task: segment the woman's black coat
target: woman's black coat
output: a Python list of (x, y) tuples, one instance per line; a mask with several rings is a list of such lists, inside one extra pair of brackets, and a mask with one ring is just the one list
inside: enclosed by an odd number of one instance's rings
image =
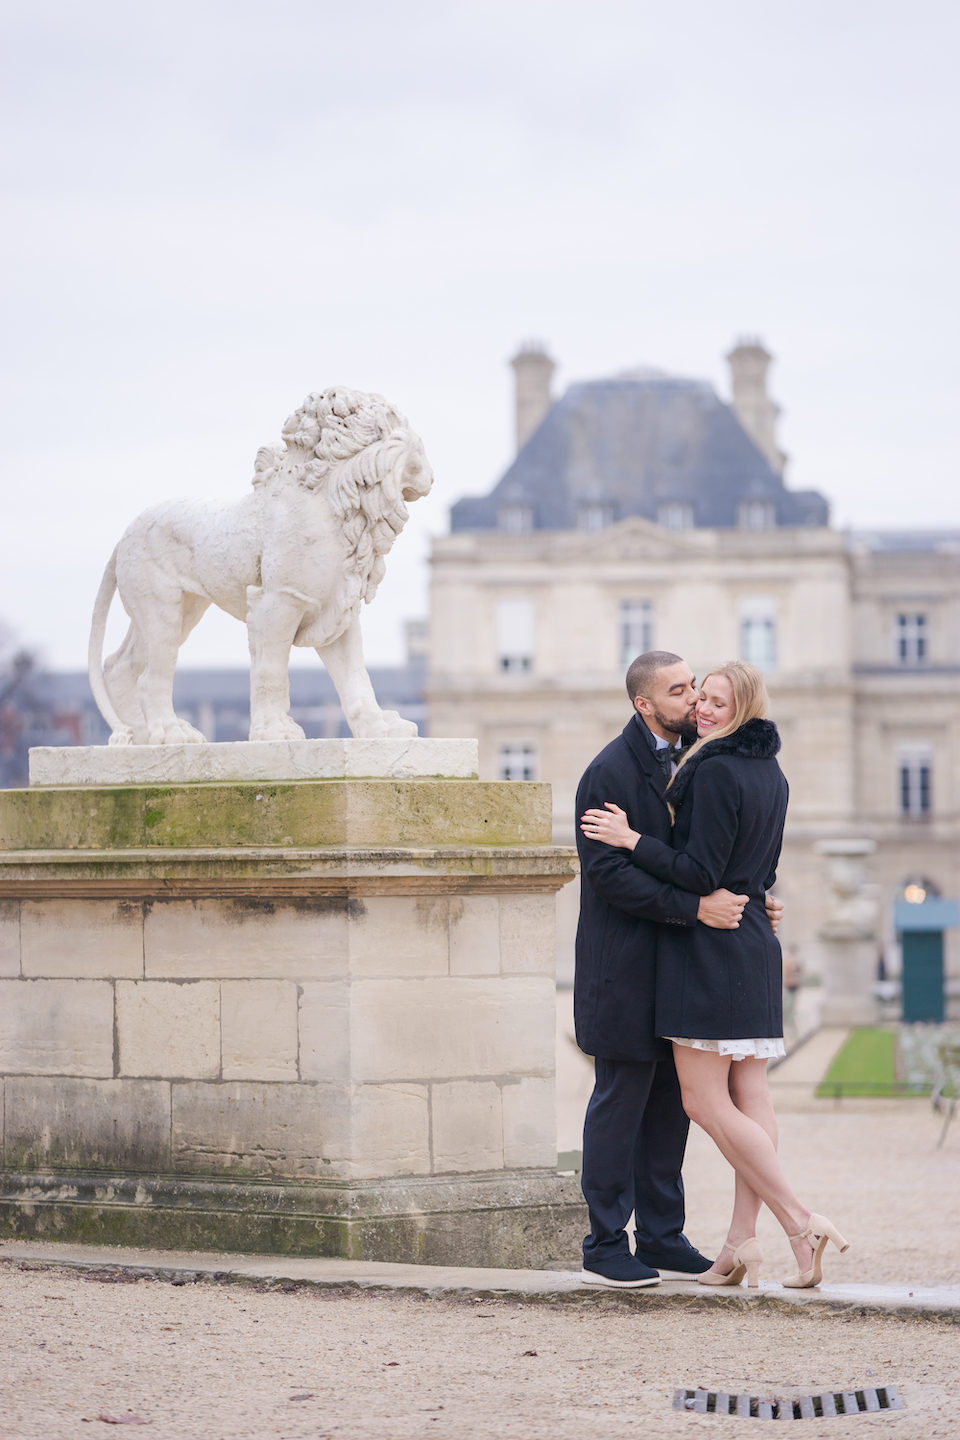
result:
[(583, 776), (577, 794), (576, 832), (582, 870), (580, 918), (576, 943), (575, 1014), (577, 1044), (586, 1054), (629, 1063), (671, 1058), (671, 1047), (654, 1035), (658, 933), (668, 927), (687, 934), (695, 923), (700, 896), (656, 879), (633, 864), (630, 852), (584, 837), (579, 820), (587, 808), (601, 808), (610, 800), (626, 811), (631, 829), (669, 841), (672, 820), (664, 796), (667, 781), (656, 757), (652, 736), (636, 714), (617, 737), (591, 762)]
[(788, 786), (775, 757), (781, 745), (775, 725), (767, 720), (752, 720), (731, 735), (710, 742), (680, 769), (667, 796), (675, 806), (676, 818), (671, 845), (644, 833), (632, 854), (633, 863), (656, 878), (704, 896), (721, 887), (750, 897), (738, 930), (711, 929), (698, 922), (692, 930), (659, 930), (657, 960), (656, 1033), (660, 1036), (713, 1039), (778, 1037), (782, 1035), (782, 965), (780, 948), (765, 912), (765, 893), (775, 882), (788, 797)]

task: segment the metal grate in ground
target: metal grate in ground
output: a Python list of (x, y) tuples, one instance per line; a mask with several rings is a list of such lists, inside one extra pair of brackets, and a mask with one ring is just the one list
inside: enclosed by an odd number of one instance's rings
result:
[(698, 1413), (712, 1413), (743, 1418), (777, 1419), (781, 1420), (831, 1417), (903, 1409), (903, 1403), (895, 1385), (845, 1392), (832, 1392), (791, 1399), (767, 1399), (751, 1395), (709, 1391), (702, 1389), (675, 1389), (673, 1408)]

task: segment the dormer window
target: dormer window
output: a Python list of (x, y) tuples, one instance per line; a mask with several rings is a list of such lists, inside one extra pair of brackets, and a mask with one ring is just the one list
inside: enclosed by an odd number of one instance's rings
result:
[(658, 524), (670, 530), (681, 531), (693, 528), (694, 522), (693, 506), (685, 502), (667, 502), (659, 506), (657, 517)]
[(770, 530), (776, 527), (776, 508), (772, 502), (761, 500), (751, 500), (740, 503), (738, 514), (738, 524), (741, 529), (756, 531)]
[(498, 528), (502, 531), (513, 534), (530, 532), (533, 528), (533, 512), (530, 506), (522, 504), (509, 504), (499, 508), (497, 514)]
[(604, 529), (613, 522), (613, 510), (611, 505), (600, 502), (590, 501), (579, 504), (577, 512), (577, 528), (583, 531), (594, 532)]

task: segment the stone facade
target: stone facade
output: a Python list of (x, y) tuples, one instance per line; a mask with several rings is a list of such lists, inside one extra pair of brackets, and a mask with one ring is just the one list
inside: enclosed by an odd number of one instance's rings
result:
[[(481, 777), (548, 780), (553, 788), (555, 839), (573, 843), (575, 787), (586, 764), (624, 725), (632, 713), (622, 685), (627, 662), (643, 650), (662, 647), (685, 656), (698, 674), (725, 657), (744, 656), (766, 670), (792, 797), (779, 888), (787, 906), (782, 935), (786, 946), (796, 948), (808, 976), (826, 978), (839, 941), (831, 926), (837, 899), (831, 875), (835, 862), (818, 841), (863, 841), (863, 884), (873, 898), (874, 920), (855, 940), (875, 981), (881, 956), (889, 982), (900, 966), (892, 909), (908, 884), (950, 897), (960, 893), (960, 537), (951, 534), (851, 535), (829, 527), (821, 498), (788, 491), (758, 448), (747, 471), (724, 427), (741, 423), (734, 407), (704, 399), (704, 415), (725, 409), (724, 423), (678, 407), (691, 383), (620, 379), (573, 387), (553, 409), (491, 496), (454, 506), (453, 533), (434, 542), (428, 703), (431, 734), (478, 736)], [(746, 446), (760, 413), (764, 452), (776, 461), (772, 402), (764, 412), (758, 396), (770, 355), (754, 344), (734, 350), (731, 360), (753, 363), (740, 436)], [(572, 886), (560, 896), (560, 976), (570, 980), (577, 897)], [(877, 1002), (861, 973), (860, 991), (827, 1010), (837, 1020), (876, 1018)], [(637, 446), (615, 427), (632, 383), (644, 426), (657, 422), (656, 443), (645, 428)], [(947, 933), (947, 995), (960, 996), (960, 935)], [(525, 528), (496, 523), (507, 502), (529, 520)], [(694, 523), (672, 527), (673, 507), (685, 504)], [(579, 504), (577, 494), (609, 497), (608, 507)], [(656, 510), (657, 486), (670, 506)]]
[(34, 789), (0, 794), (0, 1072), (4, 1115), (0, 1221), (9, 1232), (454, 1263), (538, 1264), (574, 1255), (584, 1218), (576, 1186), (556, 1174), (554, 1095), (555, 892), (574, 876), (572, 855), (551, 845), (549, 787), (456, 780), (341, 780), (260, 785)]

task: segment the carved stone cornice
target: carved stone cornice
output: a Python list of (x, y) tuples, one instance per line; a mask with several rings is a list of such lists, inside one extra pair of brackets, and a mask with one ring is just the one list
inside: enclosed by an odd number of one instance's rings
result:
[(358, 897), (384, 895), (448, 895), (555, 892), (574, 878), (579, 868), (574, 847), (334, 848), (297, 849), (236, 847), (103, 850), (95, 853), (70, 850), (0, 851), (0, 899), (81, 898), (207, 898), (253, 896), (273, 898)]

